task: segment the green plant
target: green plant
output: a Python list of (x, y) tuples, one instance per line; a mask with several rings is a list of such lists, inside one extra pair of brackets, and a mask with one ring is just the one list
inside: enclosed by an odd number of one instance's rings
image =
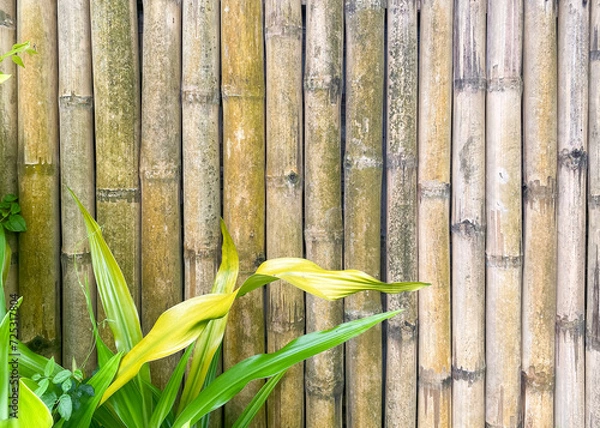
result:
[[(123, 276), (101, 233), (100, 227), (73, 194), (85, 219), (98, 291), (119, 353), (114, 356), (99, 336), (93, 311), (88, 303), (89, 315), (94, 329), (99, 369), (90, 379), (83, 379), (81, 374), (65, 370), (52, 361), (36, 355), (21, 345), (23, 374), (32, 378), (34, 388), (43, 397), (52, 389), (56, 390), (47, 401), (56, 418), (55, 426), (66, 427), (178, 427), (205, 426), (210, 412), (225, 404), (249, 382), (256, 379), (270, 379), (241, 416), (235, 426), (246, 426), (289, 367), (318, 353), (338, 345), (360, 334), (378, 323), (395, 315), (398, 311), (384, 313), (342, 324), (328, 331), (310, 333), (291, 342), (277, 352), (259, 355), (246, 359), (215, 378), (216, 361), (227, 322), (227, 313), (238, 298), (279, 278), (307, 292), (329, 300), (339, 299), (362, 290), (376, 290), (389, 293), (415, 290), (427, 284), (420, 283), (384, 283), (362, 272), (354, 270), (328, 271), (305, 259), (285, 258), (265, 261), (239, 288), (235, 288), (239, 269), (237, 251), (222, 221), (222, 262), (211, 293), (189, 299), (165, 311), (148, 334), (142, 337), (137, 310), (132, 300)], [(147, 363), (186, 349), (165, 388), (161, 391), (152, 385)], [(183, 382), (183, 377), (188, 364), (190, 368), (178, 406), (175, 406), (177, 394)], [(67, 411), (68, 395), (73, 405), (73, 391), (84, 391), (77, 396), (77, 404)]]
[[(30, 42), (26, 42), (20, 43), (13, 45), (10, 51), (0, 56), (0, 62), (4, 61), (6, 58), (10, 57), (14, 63), (21, 67), (25, 67), (21, 57), (18, 55), (21, 53), (33, 54), (37, 54), (37, 51), (31, 46)], [(7, 74), (0, 71), (0, 84), (4, 83), (7, 80), (11, 77), (11, 74)]]

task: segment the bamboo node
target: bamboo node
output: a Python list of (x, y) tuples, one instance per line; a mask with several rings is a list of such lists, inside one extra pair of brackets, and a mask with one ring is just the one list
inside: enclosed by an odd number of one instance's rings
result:
[(515, 90), (519, 93), (522, 93), (523, 85), (522, 79), (519, 77), (508, 77), (504, 78), (492, 78), (488, 79), (487, 84), (487, 92), (502, 92), (506, 91)]
[(80, 96), (73, 94), (69, 95), (64, 95), (59, 97), (59, 107), (63, 109), (73, 109), (77, 108), (90, 109), (93, 107), (93, 101), (94, 101), (92, 96)]
[(591, 50), (589, 54), (589, 60), (592, 61), (600, 61), (600, 50), (594, 49), (596, 50)]
[(455, 381), (464, 381), (468, 382), (468, 385), (471, 386), (476, 382), (485, 378), (486, 369), (485, 365), (479, 369), (473, 370), (468, 370), (462, 367), (456, 367), (453, 365), (451, 370), (452, 374), (452, 379)]
[(420, 385), (429, 389), (441, 390), (450, 388), (452, 383), (452, 377), (447, 371), (443, 371), (439, 373), (432, 369), (424, 369), (423, 366), (419, 366), (419, 383)]
[(588, 199), (588, 206), (592, 208), (596, 208), (600, 207), (600, 194), (589, 194)]
[(577, 170), (582, 171), (587, 168), (588, 158), (587, 153), (581, 144), (579, 147), (571, 148), (565, 148), (561, 150), (558, 156), (559, 165), (571, 170)]
[(486, 254), (486, 266), (490, 267), (494, 267), (508, 269), (518, 268), (522, 266), (523, 260), (523, 256), (521, 255), (516, 256), (496, 255)]
[(180, 175), (180, 170), (179, 166), (163, 162), (159, 162), (161, 163), (156, 164), (149, 168), (140, 168), (141, 177), (147, 180), (156, 180), (160, 181), (178, 179)]
[(399, 169), (403, 171), (408, 170), (412, 170), (416, 169), (417, 165), (417, 157), (413, 154), (397, 153), (388, 153), (385, 160), (386, 164), (386, 170), (391, 171), (397, 170)]
[(191, 89), (186, 90), (182, 90), (182, 99), (184, 102), (196, 104), (201, 104), (220, 105), (220, 95), (219, 91), (207, 91)]
[(275, 25), (271, 26), (265, 26), (265, 41), (273, 37), (282, 37), (300, 40), (302, 39), (303, 31), (302, 26), (294, 25)]
[(265, 93), (263, 85), (249, 85), (246, 87), (242, 87), (239, 85), (235, 85), (223, 84), (221, 92), (224, 100), (231, 98), (243, 98), (252, 99), (250, 98), (265, 99)]
[(89, 250), (85, 250), (85, 251), (77, 253), (67, 253), (63, 252), (61, 255), (61, 260), (64, 265), (74, 265), (76, 264), (80, 266), (85, 264), (89, 264), (91, 261), (91, 254)]
[(462, 221), (451, 225), (451, 232), (457, 234), (468, 236), (482, 235), (485, 231), (485, 227), (476, 221), (474, 220), (466, 219)]
[(436, 181), (421, 181), (418, 186), (419, 195), (420, 199), (426, 198), (427, 199), (450, 199), (450, 183), (446, 182)]
[(552, 392), (554, 388), (554, 376), (553, 367), (548, 367), (550, 372), (543, 371), (537, 372), (535, 366), (530, 366), (527, 371), (522, 371), (522, 383), (525, 390), (532, 390), (536, 392)]
[[(306, 392), (313, 396), (330, 400), (334, 396), (338, 396), (343, 393), (344, 385), (344, 378), (341, 370), (336, 370), (332, 368), (328, 373), (319, 372), (318, 376), (306, 376), (305, 383)], [(329, 373), (329, 376), (325, 375)]]
[(485, 91), (487, 88), (487, 78), (458, 78), (454, 80), (454, 90), (458, 92), (474, 92)]
[(53, 163), (45, 161), (38, 159), (38, 163), (28, 163), (23, 166), (25, 174), (49, 176), (55, 175), (56, 167)]
[(337, 244), (341, 243), (343, 240), (343, 229), (326, 228), (326, 229), (311, 227), (313, 228), (306, 228), (304, 232), (305, 240), (309, 242), (329, 242)]
[(0, 26), (1, 26), (14, 29), (14, 18), (3, 10), (0, 10)]
[(139, 202), (140, 196), (139, 188), (96, 188), (96, 198), (98, 202), (117, 202), (121, 201), (132, 202)]
[(566, 315), (561, 317), (557, 315), (555, 327), (557, 337), (564, 336), (568, 335), (573, 338), (579, 338), (583, 337), (585, 330), (586, 325), (585, 320), (583, 314), (581, 314), (575, 319), (569, 319)]
[(345, 0), (345, 9), (346, 13), (351, 14), (358, 12), (356, 11), (361, 11), (375, 9), (385, 9), (387, 1), (385, 0)]
[(383, 166), (383, 159), (379, 156), (369, 156), (365, 155), (356, 157), (347, 154), (345, 157), (344, 166), (346, 170), (355, 169), (361, 170), (373, 168), (377, 169), (381, 169)]
[(333, 104), (337, 103), (342, 91), (342, 81), (340, 77), (335, 77), (327, 76), (323, 77), (317, 76), (309, 76), (307, 75), (304, 80), (304, 89), (306, 92), (327, 91), (329, 92), (330, 103)]

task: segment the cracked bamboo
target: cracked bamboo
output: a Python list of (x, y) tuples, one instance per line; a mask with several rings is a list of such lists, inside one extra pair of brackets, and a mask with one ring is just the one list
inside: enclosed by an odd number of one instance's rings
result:
[(28, 302), (20, 307), (20, 333), (22, 340), (33, 350), (60, 361), (61, 357), (60, 318), (60, 241), (59, 143), (57, 89), (57, 50), (56, 3), (21, 0), (17, 4), (18, 30), (18, 40), (30, 40), (40, 54), (28, 57), (27, 68), (19, 70), (18, 80), (19, 197), (23, 216), (27, 222), (27, 231), (19, 236), (19, 292)]
[(419, 292), (419, 362), (418, 417), (419, 426), (451, 426), (451, 343), (450, 294), (450, 173), (452, 85), (452, 3), (441, 1), (423, 1), (421, 5), (420, 45), (419, 117), (418, 140), (418, 185), (419, 193), (418, 216), (418, 241), (419, 279), (431, 283), (430, 287)]
[[(240, 264), (240, 282), (258, 267), (265, 257), (265, 104), (262, 2), (251, 0), (222, 0), (221, 5), (221, 37), (223, 117), (224, 218), (239, 252)], [(247, 356), (264, 352), (263, 295), (255, 292), (239, 300), (229, 315), (229, 327), (226, 333), (223, 351), (225, 370)], [(225, 406), (225, 426), (231, 426), (261, 386), (259, 382), (251, 384)], [(263, 407), (254, 420), (255, 426), (266, 426), (266, 414)]]
[[(4, 165), (0, 170), (0, 198), (7, 194), (18, 195), (17, 164), (18, 143), (17, 128), (17, 67), (9, 58), (0, 63), (0, 70), (5, 73), (12, 74), (12, 78), (0, 85), (0, 165)], [(5, 53), (9, 51), (16, 42), (16, 0), (0, 0), (0, 52)], [(7, 234), (7, 240), (13, 255), (10, 270), (5, 286), (6, 301), (10, 301), (10, 294), (18, 294), (18, 243), (16, 234)]]
[(452, 378), (452, 421), (455, 426), (472, 427), (485, 425), (485, 228), (486, 221), (485, 208), (485, 162), (486, 38), (486, 1), (455, 1), (454, 60), (454, 90), (452, 174), (452, 254), (452, 329), (453, 333)]
[[(140, 193), (139, 189), (140, 97), (139, 66), (137, 32), (137, 5), (135, 0), (98, 0), (90, 3), (94, 92), (94, 103), (96, 162), (96, 211), (98, 223), (103, 226), (103, 234), (122, 270), (135, 304), (140, 308)], [(112, 337), (106, 324), (101, 324), (103, 338), (108, 339)], [(99, 322), (105, 318), (99, 304), (98, 316)]]
[[(269, 259), (280, 257), (303, 257), (302, 193), (303, 188), (302, 131), (302, 17), (300, 0), (266, 0), (265, 5), (265, 26), (267, 78), (266, 169), (267, 255)], [(266, 312), (267, 328), (267, 347), (269, 352), (274, 352), (305, 332), (304, 292), (294, 287), (278, 282), (268, 285), (268, 299)], [(286, 373), (267, 401), (268, 426), (304, 427), (304, 364), (297, 364)]]
[[(343, 234), (341, 182), (341, 104), (343, 45), (343, 0), (309, 0), (307, 5), (306, 38), (306, 67), (304, 84), (305, 96), (305, 223), (306, 257), (327, 269), (337, 270), (342, 268), (342, 240)], [(339, 346), (307, 360), (305, 378), (306, 400), (306, 426), (310, 428), (323, 427), (342, 427), (342, 395), (344, 384), (343, 359), (343, 347)], [(343, 321), (343, 302), (328, 302), (306, 295), (306, 332), (332, 328)]]
[(525, 426), (554, 426), (554, 364), (556, 297), (556, 256), (557, 252), (556, 205), (557, 139), (557, 90), (556, 3), (543, 0), (526, 0), (524, 7), (524, 27), (523, 78), (524, 82), (523, 105), (523, 141), (524, 145), (523, 180), (525, 185), (523, 237), (524, 257), (523, 263), (522, 362), (523, 420)]
[[(142, 134), (140, 150), (141, 218), (142, 249), (141, 254), (142, 266), (141, 270), (142, 326), (144, 333), (148, 332), (163, 312), (181, 301), (182, 294), (180, 180), (181, 172), (181, 111), (179, 106), (181, 79), (181, 3), (169, 0), (144, 1), (144, 34), (142, 102)], [(153, 380), (157, 386), (162, 387), (167, 383), (179, 359), (177, 354), (150, 364)]]
[[(90, 23), (89, 1), (85, 0), (58, 0), (59, 100), (61, 179), (62, 265), (62, 318), (67, 321), (62, 323), (63, 361), (70, 365), (73, 358), (80, 364), (86, 360), (93, 342), (92, 330), (83, 322), (72, 322), (87, 313), (87, 304), (80, 285), (87, 280), (91, 281), (90, 296), (92, 304), (95, 308), (96, 297), (87, 234), (82, 216), (66, 187), (70, 187), (92, 214), (95, 212), (94, 155), (92, 77)], [(95, 352), (87, 362), (90, 369), (95, 368)]]
[(588, 217), (588, 253), (587, 318), (586, 355), (586, 423), (588, 428), (596, 426), (600, 423), (600, 41), (598, 37), (600, 33), (600, 0), (595, 0), (591, 2), (590, 37), (589, 102), (589, 141), (589, 182)]
[[(346, 145), (344, 159), (345, 192), (344, 197), (344, 267), (366, 271), (377, 278), (380, 274), (380, 231), (382, 167), (382, 132), (384, 88), (384, 9), (379, 1), (362, 1), (352, 0), (345, 3), (346, 51)], [(382, 330), (379, 326), (346, 343), (346, 374), (347, 426), (352, 427), (380, 426), (382, 418), (383, 382), (382, 352)], [(346, 320), (356, 319), (381, 311), (381, 295), (375, 291), (345, 298), (344, 309)]]
[(486, 423), (495, 427), (519, 427), (522, 421), (521, 408), (521, 313), (522, 257), (521, 155), (522, 27), (522, 1), (506, 0), (488, 3), (487, 40), (487, 80), (486, 169), (487, 178), (486, 187), (487, 236), (486, 249), (487, 258), (486, 335)]
[[(417, 89), (418, 73), (417, 6), (415, 0), (393, 0), (388, 3), (387, 24), (388, 29), (387, 50), (387, 133), (386, 176), (387, 184), (386, 237), (386, 281), (410, 281), (418, 278), (417, 239)], [(417, 418), (417, 368), (418, 308), (417, 293), (403, 293), (399, 295), (386, 295), (387, 310), (403, 309), (403, 313), (387, 321), (386, 339), (387, 343), (384, 418), (386, 427), (415, 427)]]
[(560, 1), (558, 15), (558, 163), (557, 184), (558, 188), (557, 213), (558, 235), (557, 279), (556, 346), (555, 426), (584, 426), (585, 402), (585, 360), (584, 351), (585, 311), (585, 272), (587, 148), (588, 100), (589, 13), (588, 3), (579, 1)]

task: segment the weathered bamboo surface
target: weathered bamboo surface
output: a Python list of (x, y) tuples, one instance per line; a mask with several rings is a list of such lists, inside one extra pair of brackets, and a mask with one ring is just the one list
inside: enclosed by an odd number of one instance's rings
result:
[[(103, 234), (122, 270), (136, 306), (140, 308), (140, 200), (139, 177), (140, 113), (140, 84), (138, 46), (137, 5), (135, 0), (102, 0), (90, 2), (94, 96), (96, 167), (96, 218), (103, 228)], [(106, 325), (101, 323), (103, 338), (108, 339), (111, 335)], [(104, 318), (99, 304), (98, 315), (99, 322)]]
[(561, 1), (559, 5), (558, 22), (558, 170), (557, 174), (558, 204), (557, 213), (558, 235), (557, 276), (556, 353), (555, 426), (584, 426), (585, 412), (585, 369), (584, 344), (585, 318), (586, 208), (588, 99), (589, 3), (576, 1)]
[[(223, 205), (224, 219), (238, 250), (240, 263), (240, 282), (258, 267), (265, 258), (265, 94), (262, 3), (251, 0), (236, 1), (226, 0), (221, 2), (221, 37), (223, 120), (223, 162), (224, 176)], [(247, 295), (238, 301), (230, 314), (224, 345), (224, 370), (249, 355), (264, 352), (265, 336), (262, 294), (254, 292)], [(248, 386), (225, 407), (225, 426), (231, 426), (260, 387), (260, 383), (255, 383)], [(263, 407), (254, 421), (254, 426), (266, 426), (266, 413)]]
[(521, 423), (521, 307), (522, 262), (521, 151), (522, 33), (522, 2), (509, 0), (488, 3), (487, 41), (486, 170), (487, 239), (486, 244), (487, 269), (486, 322), (486, 424), (495, 427), (518, 427)]
[[(0, 85), (0, 164), (4, 167), (0, 169), (0, 198), (7, 194), (18, 195), (18, 181), (17, 164), (18, 142), (17, 117), (17, 67), (12, 61), (6, 60), (0, 64), (0, 70), (5, 73), (14, 75), (11, 79)], [(9, 51), (16, 42), (17, 31), (16, 0), (0, 0), (0, 52), (4, 53)], [(7, 239), (13, 255), (9, 274), (5, 286), (5, 296), (18, 292), (18, 243), (16, 235), (8, 234)]]
[(17, 3), (18, 39), (32, 41), (40, 54), (28, 57), (27, 68), (18, 70), (18, 129), (19, 151), (18, 158), (20, 203), (23, 215), (27, 220), (27, 231), (19, 236), (19, 293), (27, 298), (27, 304), (20, 308), (20, 334), (24, 343), (48, 356), (53, 356), (59, 361), (61, 357), (60, 317), (60, 219), (58, 97), (57, 36), (56, 3), (21, 0)]
[[(64, 18), (58, 20), (59, 85), (58, 97), (60, 128), (62, 255), (62, 317), (68, 319), (75, 319), (88, 312), (82, 286), (86, 280), (93, 281), (93, 275), (85, 225), (78, 208), (67, 191), (67, 187), (73, 190), (83, 204), (88, 208), (91, 213), (95, 212), (94, 132), (90, 19), (89, 1), (71, 1), (59, 0), (58, 5), (58, 15)], [(93, 343), (92, 329), (85, 323), (62, 323), (63, 361), (70, 363), (74, 359), (81, 365), (86, 359)], [(87, 368), (90, 374), (95, 365), (95, 353), (91, 353)], [(95, 289), (92, 284), (90, 288), (90, 300), (95, 307)]]
[(486, 3), (482, 1), (456, 1), (455, 6), (454, 55), (453, 143), (452, 150), (452, 213), (451, 224), (453, 260), (452, 265), (452, 398), (452, 420), (454, 426), (472, 427), (485, 425), (485, 229), (486, 222), (485, 207), (485, 166), (486, 34)]
[[(383, 160), (382, 155), (382, 138), (384, 87), (384, 10), (380, 1), (366, 1), (353, 0), (345, 2), (346, 56), (346, 144), (344, 158), (344, 267), (363, 270), (376, 277), (380, 276), (380, 226)], [(346, 424), (350, 427), (379, 427), (382, 419), (383, 386), (382, 377), (382, 332), (381, 325), (346, 343)], [(381, 311), (381, 296), (375, 292), (366, 292), (346, 298), (344, 304), (344, 316), (347, 321)]]
[(598, 36), (600, 32), (600, 1), (596, 0), (590, 3), (590, 49), (589, 88), (589, 126), (588, 130), (589, 164), (588, 218), (587, 295), (586, 378), (586, 412), (585, 419), (586, 427), (590, 428), (600, 425), (600, 41)]
[[(386, 156), (385, 160), (387, 192), (386, 209), (386, 281), (401, 281), (418, 277), (417, 240), (417, 111), (418, 92), (417, 88), (418, 72), (417, 7), (415, 0), (396, 0), (388, 3), (387, 20), (387, 105)], [(417, 420), (417, 404), (415, 399), (417, 384), (418, 305), (416, 292), (387, 296), (387, 310), (404, 308), (404, 312), (387, 322), (386, 337), (385, 418), (385, 427), (415, 427)]]
[(543, 1), (524, 1), (523, 83), (523, 181), (524, 185), (523, 206), (523, 239), (522, 354), (522, 376), (523, 424), (527, 427), (554, 427), (554, 383), (556, 288), (557, 225), (556, 220), (557, 130), (557, 83), (556, 4)]
[[(266, 0), (265, 6), (266, 82), (266, 204), (267, 258), (301, 257), (303, 252), (302, 196), (303, 192), (302, 119), (302, 17), (300, 0)], [(267, 337), (267, 350), (273, 353), (295, 338), (304, 334), (305, 324), (304, 292), (280, 281), (269, 285), (266, 307)], [(299, 364), (288, 371), (267, 401), (268, 426), (304, 427), (304, 366)]]
[(418, 425), (426, 427), (449, 427), (451, 423), (451, 330), (450, 307), (450, 177), (452, 86), (452, 22), (453, 10), (451, 2), (435, 1), (421, 2), (419, 82), (418, 173), (418, 239), (419, 279), (432, 283), (431, 287), (419, 292), (419, 354)]
[[(141, 257), (142, 327), (145, 334), (150, 330), (161, 313), (182, 300), (181, 231), (180, 185), (181, 167), (181, 111), (179, 107), (181, 66), (181, 4), (177, 2), (152, 0), (144, 3), (144, 33), (143, 69), (154, 69), (152, 73), (143, 73), (142, 98), (142, 134), (140, 151), (141, 217)], [(151, 364), (153, 382), (162, 387), (166, 384), (179, 358), (178, 354)], [(173, 107), (164, 109), (165, 103)]]
[[(307, 258), (328, 269), (341, 269), (343, 260), (342, 182), (341, 177), (341, 117), (343, 42), (343, 15), (344, 11), (343, 0), (308, 0), (306, 15), (306, 62), (304, 80), (305, 120), (304, 124), (305, 136), (305, 229), (304, 234)], [(306, 405), (306, 427), (343, 427), (342, 407), (344, 382), (343, 359), (343, 348), (341, 346), (307, 360), (305, 375)], [(306, 332), (331, 328), (344, 320), (342, 302), (328, 302), (306, 295)]]

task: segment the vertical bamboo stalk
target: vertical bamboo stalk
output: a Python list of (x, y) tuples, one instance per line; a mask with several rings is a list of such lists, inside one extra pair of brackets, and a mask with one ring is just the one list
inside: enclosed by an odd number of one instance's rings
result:
[(575, 1), (561, 1), (559, 5), (558, 24), (558, 209), (557, 217), (558, 227), (556, 342), (555, 426), (584, 426), (585, 402), (585, 367), (584, 344), (585, 318), (585, 267), (587, 156), (589, 25), (589, 11), (587, 2)]
[[(224, 159), (224, 217), (239, 253), (240, 263), (240, 282), (259, 266), (265, 257), (265, 104), (262, 2), (247, 0), (223, 0), (221, 4), (223, 128)], [(263, 295), (255, 292), (239, 300), (229, 316), (229, 324), (224, 345), (224, 368), (226, 369), (245, 357), (264, 352), (264, 342)], [(225, 425), (230, 426), (258, 390), (260, 383), (251, 384), (225, 407)], [(255, 419), (255, 426), (266, 426), (265, 411), (261, 410)]]
[(453, 143), (452, 154), (452, 250), (453, 254), (452, 269), (452, 322), (453, 340), (452, 372), (453, 424), (457, 426), (472, 427), (485, 425), (485, 204), (485, 111), (486, 89), (485, 49), (486, 45), (486, 3), (482, 1), (467, 1), (457, 0), (455, 4), (454, 55)]
[(27, 303), (21, 306), (21, 338), (33, 350), (55, 358), (60, 362), (60, 236), (59, 213), (59, 163), (57, 85), (57, 48), (56, 3), (23, 0), (18, 2), (18, 39), (32, 41), (40, 54), (28, 58), (27, 68), (19, 70), (18, 94), (19, 172), (19, 193), (23, 216), (27, 222), (28, 230), (19, 237), (19, 291)]
[[(181, 301), (182, 294), (180, 180), (181, 172), (181, 117), (180, 102), (181, 66), (181, 2), (151, 0), (144, 2), (144, 35), (143, 68), (142, 105), (142, 135), (140, 153), (141, 206), (142, 266), (141, 274), (142, 316), (142, 325), (144, 332), (148, 332), (162, 312)], [(178, 360), (178, 354), (151, 364), (152, 376), (157, 385), (162, 386), (166, 384)]]
[(590, 36), (589, 115), (589, 150), (590, 156), (589, 175), (588, 226), (588, 282), (586, 356), (586, 427), (596, 427), (600, 422), (600, 82), (600, 2), (596, 0), (591, 4)]
[[(136, 306), (140, 303), (139, 270), (140, 257), (139, 156), (140, 132), (140, 94), (137, 34), (137, 5), (135, 0), (97, 0), (90, 3), (94, 92), (94, 104), (96, 151), (96, 210), (98, 222), (103, 226), (103, 234), (123, 272)], [(106, 326), (103, 337), (110, 337)]]
[[(386, 281), (409, 281), (418, 278), (417, 240), (417, 128), (418, 72), (417, 7), (416, 0), (395, 0), (388, 2), (387, 23), (387, 143), (386, 168), (387, 190), (386, 232), (387, 238)], [(386, 295), (388, 310), (405, 309), (400, 315), (389, 320), (387, 324), (386, 337), (387, 342), (385, 393), (385, 427), (415, 427), (417, 420), (417, 372), (418, 302), (416, 293), (404, 293), (400, 295)]]
[(524, 92), (523, 96), (524, 146), (523, 181), (526, 187), (524, 198), (524, 227), (522, 362), (523, 417), (525, 426), (554, 426), (554, 364), (556, 296), (556, 182), (557, 148), (557, 89), (556, 6), (555, 2), (527, 0), (524, 9), (524, 43), (523, 62)]
[(187, 0), (183, 3), (182, 114), (185, 119), (182, 123), (183, 149), (183, 183), (185, 294), (186, 298), (209, 292), (212, 286), (218, 265), (220, 234), (219, 220), (221, 213), (220, 178), (220, 132), (219, 118), (220, 90), (219, 83), (220, 71), (219, 2), (215, 0)]
[[(302, 17), (300, 0), (266, 0), (265, 5), (265, 24), (267, 79), (267, 120), (266, 124), (267, 140), (266, 172), (267, 232), (267, 257), (303, 257), (303, 232), (302, 199), (303, 179), (302, 156)], [(267, 347), (269, 352), (275, 351), (305, 332), (304, 295), (299, 289), (278, 282), (269, 285), (267, 309)], [(304, 368), (301, 363), (291, 368), (271, 395), (267, 403), (268, 426), (304, 427)]]
[[(5, 73), (14, 75), (11, 79), (0, 85), (0, 165), (4, 165), (0, 170), (0, 198), (7, 194), (18, 195), (17, 162), (18, 145), (17, 118), (17, 72), (16, 65), (8, 58), (0, 64), (0, 70)], [(0, 0), (0, 52), (5, 53), (9, 51), (16, 42), (16, 0)], [(18, 256), (17, 237), (13, 234), (8, 234), (7, 239), (13, 255), (9, 274), (5, 286), (5, 296), (18, 292), (18, 268), (17, 264)]]
[(594, 0), (590, 6), (590, 36), (589, 101), (589, 178), (588, 222), (587, 321), (586, 354), (586, 428), (597, 427), (600, 423), (600, 0)]
[(421, 2), (421, 18), (418, 144), (419, 166), (418, 179), (419, 197), (418, 254), (420, 279), (433, 284), (419, 293), (419, 367), (418, 416), (419, 426), (451, 426), (451, 384), (450, 251), (450, 169), (452, 65), (452, 2), (432, 0)]
[[(347, 0), (345, 4), (345, 19), (347, 42), (346, 89), (346, 147), (344, 159), (345, 186), (344, 205), (345, 212), (344, 229), (344, 267), (363, 270), (377, 277), (380, 273), (380, 227), (382, 168), (382, 141), (384, 78), (384, 10), (380, 1), (364, 1)], [(380, 426), (382, 421), (382, 329), (378, 326), (346, 344), (347, 426), (352, 427)], [(344, 310), (347, 321), (381, 311), (381, 296), (374, 291), (346, 298)]]
[(487, 365), (486, 384), (486, 423), (495, 427), (516, 427), (521, 425), (521, 286), (522, 260), (521, 233), (522, 229), (521, 182), (521, 100), (522, 82), (521, 78), (522, 38), (522, 1), (507, 0), (488, 3), (487, 64), (488, 91), (487, 98), (486, 154), (487, 180), (486, 186), (487, 236), (486, 248), (487, 264), (486, 361)]
[[(89, 2), (84, 0), (58, 0), (59, 100), (61, 176), (62, 187), (61, 192), (62, 249), (63, 359), (68, 366), (74, 357), (79, 364), (87, 357), (93, 342), (90, 326), (85, 322), (87, 311), (86, 301), (80, 285), (86, 280), (94, 281), (85, 225), (82, 216), (65, 187), (70, 187), (89, 210), (95, 212), (93, 116), (90, 21)], [(90, 286), (92, 304), (95, 305), (95, 289)], [(93, 358), (89, 363), (92, 369), (95, 365)]]
[[(305, 222), (306, 257), (329, 269), (342, 269), (342, 241), (343, 235), (341, 177), (341, 103), (343, 47), (343, 0), (309, 0), (307, 6), (306, 31), (306, 62), (304, 86), (305, 94)], [(343, 362), (343, 347), (340, 346), (306, 361), (306, 424), (307, 428), (342, 427), (342, 396), (344, 383)], [(313, 331), (332, 328), (343, 321), (343, 302), (328, 302), (306, 295), (306, 331)]]

